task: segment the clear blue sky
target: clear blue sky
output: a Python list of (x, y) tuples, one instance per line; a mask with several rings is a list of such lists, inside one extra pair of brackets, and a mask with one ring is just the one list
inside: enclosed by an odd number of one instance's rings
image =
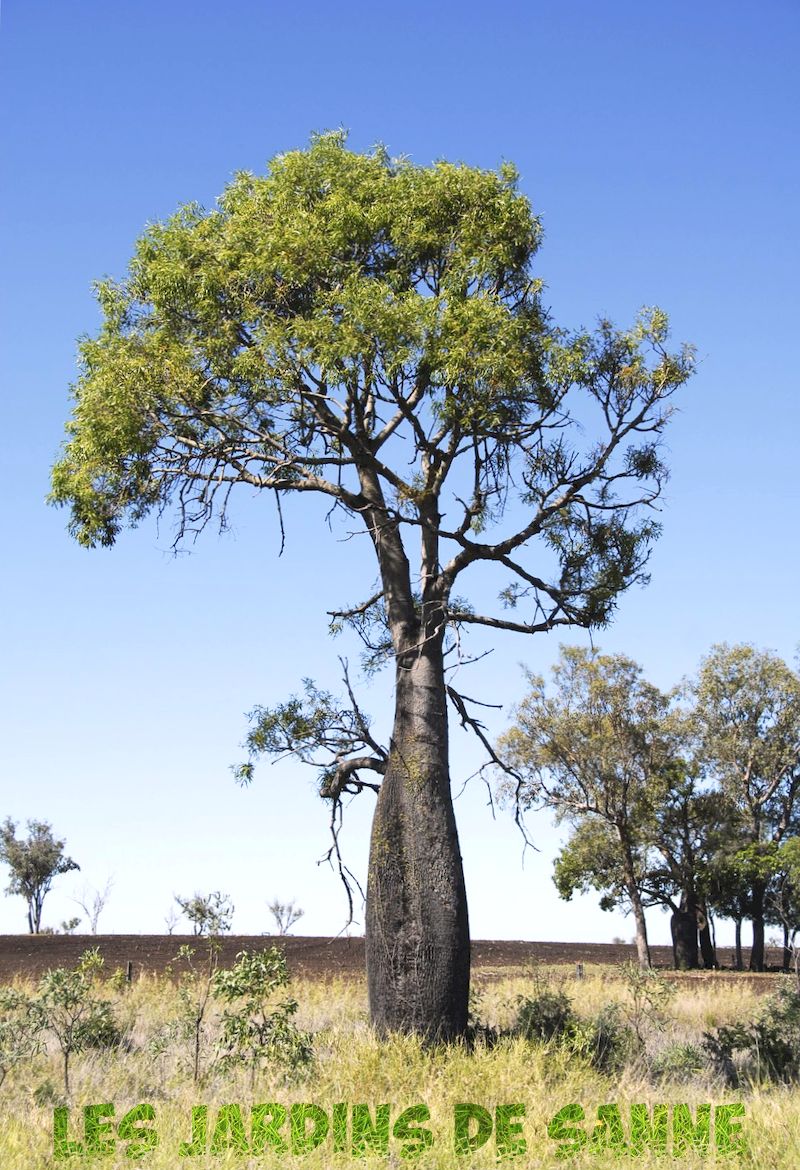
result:
[[(308, 501), (287, 508), (288, 548), (280, 562), (272, 507), (243, 496), (232, 535), (205, 534), (190, 556), (169, 556), (170, 531), (148, 523), (107, 551), (86, 552), (69, 541), (64, 514), (44, 506), (49, 470), (63, 435), (77, 337), (98, 327), (91, 280), (122, 273), (142, 226), (192, 199), (210, 205), (236, 169), (262, 170), (273, 153), (306, 144), (311, 131), (344, 125), (358, 150), (378, 141), (424, 165), (439, 156), (487, 167), (512, 159), (547, 233), (537, 262), (555, 316), (567, 325), (591, 324), (601, 314), (627, 324), (642, 304), (661, 304), (671, 315), (675, 339), (696, 342), (702, 361), (667, 437), (672, 475), (649, 587), (623, 598), (617, 622), (597, 642), (636, 657), (660, 686), (677, 682), (715, 641), (751, 641), (792, 658), (798, 640), (797, 454), (800, 414), (797, 380), (800, 7), (792, 0), (754, 4), (571, 0), (477, 4), (194, 1), (4, 0), (0, 22), (2, 65), (2, 427), (3, 649), (0, 815), (50, 820), (83, 871), (60, 878), (44, 909), (51, 925), (77, 912), (68, 894), (114, 875), (115, 887), (101, 929), (159, 932), (174, 894), (219, 888), (233, 895), (237, 931), (267, 930), (266, 900), (295, 897), (306, 910), (305, 933), (336, 933), (346, 914), (338, 881), (318, 860), (327, 848), (326, 810), (315, 797), (311, 777), (294, 765), (263, 766), (252, 790), (241, 791), (230, 778), (251, 706), (283, 698), (306, 674), (334, 687), (341, 645), (327, 639), (325, 610), (359, 595), (347, 546), (335, 542)], [(521, 842), (508, 817), (491, 818), (478, 783), (457, 802), (474, 937), (600, 939), (632, 934), (631, 922), (599, 912), (595, 898), (559, 903), (550, 876), (559, 837), (543, 818), (529, 826), (541, 850), (520, 866)], [(509, 705), (522, 695), (521, 661), (543, 671), (557, 656), (557, 638), (504, 636), (462, 682), (467, 692)], [(364, 874), (371, 796), (354, 805), (343, 839), (353, 868)], [(454, 732), (454, 780), (476, 767), (476, 746)], [(25, 929), (23, 901), (0, 897), (0, 932)], [(391, 697), (385, 684), (369, 691), (376, 727), (386, 730)], [(652, 914), (652, 940), (668, 940), (667, 919)]]

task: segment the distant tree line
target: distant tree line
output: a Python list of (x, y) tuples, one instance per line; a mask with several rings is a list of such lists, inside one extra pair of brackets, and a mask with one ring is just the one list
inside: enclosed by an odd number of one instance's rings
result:
[(679, 969), (717, 966), (713, 917), (733, 919), (736, 931), (736, 965), (742, 968), (742, 923), (752, 922), (751, 970), (762, 971), (765, 964), (765, 928), (772, 925), (783, 932), (784, 966), (788, 966), (800, 921), (800, 677), (778, 656), (749, 645), (716, 645), (702, 662), (696, 678), (667, 693), (648, 683), (639, 664), (624, 656), (564, 646), (548, 687), (542, 677), (528, 675), (529, 690), (500, 746), (509, 767), (503, 791), (513, 794), (520, 810), (544, 806), (571, 826), (571, 833), (555, 862), (555, 883), (567, 901), (576, 892), (598, 891), (602, 909), (623, 908), (634, 916), (639, 965), (650, 966), (645, 909), (658, 906), (670, 911), (675, 964)]

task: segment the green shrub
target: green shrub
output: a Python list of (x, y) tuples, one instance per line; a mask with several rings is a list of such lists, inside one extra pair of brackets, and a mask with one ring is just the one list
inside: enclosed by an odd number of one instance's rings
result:
[(289, 985), (289, 977), (283, 952), (274, 947), (260, 952), (239, 952), (233, 968), (216, 970), (212, 984), (212, 995), (226, 1005), (222, 1019), (222, 1033), (219, 1041), (217, 1059), (220, 1067), (227, 1068), (242, 1063), (250, 1069), (252, 1083), (257, 1069), (276, 1064), (293, 1069), (308, 1063), (312, 1055), (310, 1037), (298, 1029), (292, 1019), (299, 1006), (294, 999), (279, 997)]
[(12, 1067), (29, 1059), (38, 1053), (41, 1045), (41, 1033), (43, 1025), (42, 1015), (35, 1001), (23, 992), (11, 987), (2, 987), (0, 991), (0, 1085)]
[(111, 1003), (97, 995), (97, 978), (103, 966), (103, 960), (96, 947), (85, 952), (74, 969), (59, 968), (50, 970), (40, 979), (35, 1002), (45, 1028), (53, 1034), (62, 1053), (65, 1096), (69, 1097), (69, 1063), (72, 1055), (87, 1047), (108, 1047), (107, 1041), (113, 1036), (112, 1045), (120, 1040), (113, 1020)]
[(543, 986), (534, 995), (520, 999), (517, 1017), (512, 1033), (534, 1041), (556, 1041), (599, 1071), (609, 1074), (617, 1072), (632, 1058), (640, 1052), (641, 1046), (633, 1029), (624, 1022), (620, 1005), (608, 1004), (594, 1017), (580, 1017), (575, 1013), (570, 997), (563, 989), (554, 990)]
[(524, 997), (519, 1000), (517, 1017), (514, 1032), (529, 1040), (541, 1040), (546, 1041), (563, 1037), (571, 1033), (575, 1022), (575, 1017), (569, 996), (562, 990), (556, 991), (543, 987), (530, 997)]
[(769, 1081), (791, 1083), (800, 1082), (800, 996), (793, 986), (782, 986), (765, 1001), (756, 1019), (751, 1022), (718, 1028), (704, 1034), (703, 1045), (717, 1069), (731, 1085)]
[(623, 1021), (619, 1004), (608, 1004), (594, 1017), (576, 1020), (571, 1030), (570, 1045), (575, 1054), (584, 1058), (594, 1068), (606, 1074), (618, 1073), (628, 1062), (641, 1053), (641, 1045), (633, 1029)]
[(674, 1042), (664, 1046), (655, 1056), (652, 1063), (652, 1072), (655, 1079), (682, 1081), (688, 1080), (702, 1071), (708, 1063), (707, 1053), (697, 1045), (686, 1042)]
[(123, 1046), (123, 1035), (114, 1018), (112, 1006), (108, 1001), (97, 1001), (91, 1014), (81, 1021), (76, 1028), (75, 1032), (76, 1050), (90, 1049), (107, 1050)]

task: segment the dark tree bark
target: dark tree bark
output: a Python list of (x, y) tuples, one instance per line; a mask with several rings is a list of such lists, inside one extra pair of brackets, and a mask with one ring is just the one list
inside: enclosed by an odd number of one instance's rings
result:
[(719, 966), (716, 951), (715, 939), (712, 934), (712, 928), (711, 917), (705, 904), (701, 902), (698, 906), (698, 929), (700, 949), (704, 968), (716, 970)]
[(741, 971), (743, 968), (743, 960), (741, 935), (743, 919), (740, 917), (735, 919), (735, 969)]
[(466, 894), (449, 778), (446, 698), (440, 637), (432, 637), (396, 660), (396, 714), (389, 755), (372, 826), (366, 912), (366, 957), (371, 1019), (379, 1031), (410, 1030), (433, 1040), (448, 1040), (465, 1033), (468, 1007), (470, 954)]
[(698, 946), (698, 934), (696, 908), (682, 903), (681, 907), (673, 911), (671, 918), (671, 925), (674, 965), (677, 970), (693, 970), (699, 967)]
[(749, 966), (751, 971), (760, 972), (765, 969), (765, 925), (764, 910), (765, 888), (764, 883), (759, 882), (754, 884), (752, 892), (752, 925), (753, 939)]

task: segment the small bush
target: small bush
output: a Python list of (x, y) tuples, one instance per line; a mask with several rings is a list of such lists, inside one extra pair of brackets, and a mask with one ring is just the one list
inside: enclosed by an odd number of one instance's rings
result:
[(800, 995), (793, 987), (782, 986), (765, 1001), (755, 1021), (744, 1024), (720, 1027), (703, 1035), (703, 1046), (712, 1062), (730, 1085), (768, 1081), (791, 1083), (800, 1082)]
[(619, 1004), (606, 1004), (596, 1016), (575, 1021), (570, 1039), (573, 1051), (588, 1061), (592, 1067), (605, 1074), (612, 1074), (620, 1071), (628, 1061), (641, 1053), (641, 1046), (635, 1033), (622, 1019)]
[(32, 1090), (32, 1098), (35, 1104), (41, 1108), (47, 1108), (53, 1106), (58, 1106), (66, 1104), (67, 1098), (58, 1090), (53, 1081), (48, 1078)]
[(98, 1001), (91, 1015), (77, 1025), (75, 1032), (75, 1046), (78, 1051), (86, 1049), (107, 1050), (123, 1046), (123, 1034), (112, 1016), (112, 1005), (106, 1001)]
[(674, 1042), (664, 1046), (655, 1056), (652, 1063), (652, 1073), (655, 1078), (663, 1080), (686, 1081), (703, 1071), (707, 1063), (707, 1053), (697, 1045), (685, 1042)]
[(598, 1071), (609, 1074), (619, 1071), (627, 1061), (638, 1054), (641, 1047), (633, 1030), (623, 1021), (619, 1004), (607, 1004), (595, 1017), (583, 1018), (575, 1014), (570, 997), (565, 991), (542, 988), (532, 996), (521, 999), (513, 1033), (529, 1040), (556, 1041), (564, 1045), (573, 1054), (585, 1060)]
[(310, 1037), (296, 1027), (292, 1019), (299, 1006), (293, 998), (279, 998), (288, 987), (289, 977), (283, 953), (275, 947), (259, 952), (240, 951), (233, 968), (216, 970), (212, 984), (212, 995), (226, 1005), (222, 1018), (222, 1029), (217, 1056), (219, 1067), (225, 1070), (241, 1063), (250, 1068), (252, 1082), (258, 1069), (274, 1064), (295, 1070), (311, 1061), (312, 1053)]
[(545, 1041), (565, 1036), (570, 1033), (575, 1023), (575, 1017), (569, 996), (562, 990), (554, 991), (543, 987), (530, 997), (520, 998), (515, 1032), (528, 1040), (541, 1040)]

